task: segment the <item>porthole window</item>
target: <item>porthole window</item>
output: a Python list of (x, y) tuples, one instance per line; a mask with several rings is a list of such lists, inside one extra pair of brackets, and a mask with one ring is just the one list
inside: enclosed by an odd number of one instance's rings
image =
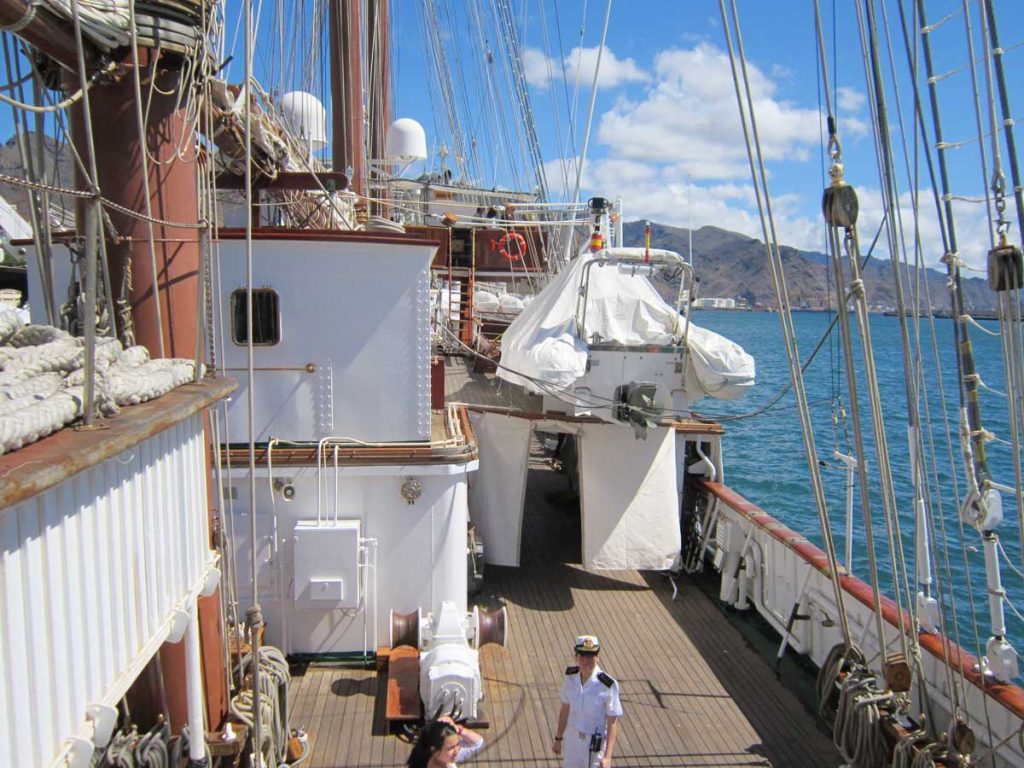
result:
[[(253, 324), (253, 345), (269, 346), (279, 344), (281, 337), (279, 302), (278, 294), (271, 288), (260, 288), (252, 290)], [(238, 289), (231, 294), (232, 337), (235, 344), (244, 345), (248, 340), (248, 331), (246, 299), (247, 289)]]

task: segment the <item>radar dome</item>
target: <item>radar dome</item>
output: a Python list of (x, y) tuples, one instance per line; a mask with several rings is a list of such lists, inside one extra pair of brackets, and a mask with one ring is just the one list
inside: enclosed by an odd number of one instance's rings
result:
[(327, 142), (326, 133), (326, 112), (321, 102), (312, 94), (301, 91), (293, 91), (282, 95), (280, 104), (285, 123), (289, 130), (296, 136), (307, 140), (314, 151), (326, 146)]
[(427, 158), (425, 130), (418, 122), (410, 118), (401, 118), (394, 121), (388, 129), (385, 140), (385, 160), (394, 163), (409, 163)]

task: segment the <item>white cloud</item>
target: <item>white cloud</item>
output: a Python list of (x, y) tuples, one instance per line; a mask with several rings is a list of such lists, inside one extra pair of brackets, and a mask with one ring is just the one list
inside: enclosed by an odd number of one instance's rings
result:
[(545, 55), (539, 48), (526, 48), (523, 52), (522, 61), (525, 77), (528, 84), (538, 88), (544, 88), (548, 86), (559, 70), (559, 65), (557, 61)]
[[(953, 200), (953, 211), (960, 257), (966, 278), (986, 274), (987, 256), (991, 241), (990, 229), (984, 206), (961, 200)], [(927, 267), (946, 270), (940, 263), (944, 252), (940, 227), (936, 217), (932, 189), (926, 188), (918, 192), (919, 215), (917, 223), (921, 240), (921, 258)], [(857, 187), (860, 210), (858, 225), (862, 252), (866, 252), (877, 231), (884, 213), (881, 194), (877, 188), (865, 188)], [(899, 209), (905, 232), (906, 258), (910, 264), (915, 263), (913, 236), (913, 200), (910, 192), (903, 192), (899, 198)], [(875, 249), (878, 254), (888, 258), (890, 249), (884, 231)]]
[[(563, 75), (570, 88), (576, 88), (577, 81), (581, 90), (589, 90), (593, 83), (598, 51), (598, 47), (588, 48), (576, 47), (567, 55), (562, 63), (545, 55), (541, 50), (534, 48), (525, 48), (522, 61), (527, 82), (536, 88), (545, 88)], [(600, 66), (597, 83), (598, 88), (612, 88), (631, 82), (650, 82), (651, 76), (640, 68), (632, 58), (619, 59), (609, 47), (605, 46), (601, 55)]]
[(844, 86), (837, 88), (837, 106), (839, 110), (850, 112), (858, 112), (863, 109), (866, 103), (866, 96), (859, 90), (849, 87)]
[(867, 122), (858, 118), (847, 116), (840, 121), (839, 130), (842, 135), (848, 138), (859, 138), (868, 135), (870, 128)]
[[(655, 81), (640, 100), (622, 100), (602, 116), (597, 136), (614, 155), (642, 162), (680, 164), (688, 175), (701, 179), (734, 179), (748, 175), (746, 152), (738, 115), (731, 71), (726, 54), (713, 45), (702, 43), (689, 50), (673, 49), (661, 52), (655, 60)], [(774, 97), (775, 85), (756, 66), (748, 65), (752, 95), (763, 152), (767, 160), (805, 160), (819, 143), (821, 116), (817, 110), (798, 108)]]
[[(699, 228), (710, 225), (737, 232), (759, 240), (764, 238), (753, 189), (745, 182), (698, 183), (688, 176), (683, 165), (663, 165), (619, 159), (603, 159), (589, 161), (584, 168), (580, 197), (584, 200), (591, 196), (615, 194), (623, 199), (625, 220), (647, 219), (671, 226)], [(819, 213), (819, 195), (815, 194), (774, 194), (772, 198), (773, 215), (780, 244), (804, 250), (822, 252), (826, 249), (823, 221)], [(987, 222), (982, 207), (965, 203), (955, 211), (958, 235), (967, 247), (961, 251), (966, 276), (978, 276), (984, 272), (989, 239)], [(940, 260), (943, 253), (940, 230), (931, 209), (932, 192), (924, 188), (919, 194), (922, 210), (919, 224), (922, 243), (922, 260), (927, 267), (943, 270)], [(878, 188), (857, 187), (860, 206), (859, 227), (861, 253), (867, 254), (884, 212)], [(907, 260), (913, 265), (912, 200), (909, 191), (900, 197), (901, 214), (906, 227)], [(554, 189), (559, 189), (560, 164), (550, 162), (547, 167), (549, 181)], [(888, 240), (883, 232), (873, 252), (877, 258), (889, 258)], [(574, 182), (576, 171), (572, 168), (569, 186)]]
[[(763, 232), (753, 190), (728, 59), (720, 49), (705, 42), (686, 50), (672, 49), (657, 54), (651, 83), (637, 95), (627, 92), (601, 117), (597, 134), (599, 145), (583, 171), (580, 199), (596, 195), (622, 197), (627, 220), (647, 219), (678, 227), (713, 225), (763, 240)], [(823, 132), (823, 114), (814, 108), (802, 108), (778, 97), (775, 83), (760, 69), (747, 63), (759, 133), (771, 180), (773, 213), (780, 243), (805, 250), (823, 251), (825, 236), (820, 210), (821, 178), (819, 143)], [(983, 207), (963, 204), (957, 210), (957, 228), (967, 272), (984, 268), (989, 238)], [(922, 189), (920, 203), (922, 249), (925, 266), (941, 269), (942, 244), (930, 191)], [(867, 251), (883, 214), (879, 190), (859, 185), (861, 250)], [(866, 108), (865, 97), (852, 89), (843, 89), (840, 95), (843, 118), (840, 128), (843, 140), (869, 134), (869, 125), (855, 113)], [(908, 192), (899, 199), (908, 245), (912, 248), (912, 201)], [(555, 194), (562, 185), (562, 166), (552, 162), (547, 167), (549, 185)], [(888, 258), (888, 240), (883, 236), (874, 250), (880, 258)], [(570, 194), (576, 171), (570, 159), (566, 176)], [(856, 178), (848, 173), (850, 183), (872, 178), (862, 173)]]
[[(666, 166), (620, 159), (603, 159), (589, 161), (585, 166), (581, 188), (581, 200), (596, 195), (614, 194), (622, 198), (626, 220), (647, 219), (672, 226), (700, 228), (705, 225), (712, 225), (762, 239), (762, 231), (752, 187), (743, 183), (698, 184), (688, 177), (684, 167), (678, 164)], [(780, 236), (785, 244), (821, 250), (820, 225), (802, 218), (794, 213), (801, 207), (783, 195), (780, 199), (783, 208), (795, 215), (779, 218)], [(557, 187), (555, 180), (560, 177), (560, 164), (548, 163), (546, 176), (553, 187)], [(810, 241), (808, 237), (817, 226), (817, 241)], [(570, 186), (575, 178), (573, 169)]]
[[(601, 55), (597, 83), (597, 88), (612, 88), (628, 82), (647, 82), (651, 80), (650, 75), (638, 67), (633, 58), (619, 59), (609, 47), (605, 46)], [(574, 84), (578, 76), (581, 88), (589, 89), (593, 83), (599, 47), (589, 48), (575, 47), (565, 58), (565, 70), (568, 81)]]

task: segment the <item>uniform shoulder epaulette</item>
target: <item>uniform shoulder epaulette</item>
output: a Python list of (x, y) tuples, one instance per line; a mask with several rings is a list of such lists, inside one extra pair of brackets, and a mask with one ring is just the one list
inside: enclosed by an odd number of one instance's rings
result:
[(607, 687), (612, 687), (615, 681), (612, 677), (601, 671), (598, 675), (598, 680)]
[(565, 672), (566, 676), (576, 674), (580, 671), (578, 666), (568, 666)]

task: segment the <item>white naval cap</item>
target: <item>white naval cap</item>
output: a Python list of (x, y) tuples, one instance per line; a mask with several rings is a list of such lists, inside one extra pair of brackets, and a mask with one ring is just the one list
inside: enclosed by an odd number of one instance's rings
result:
[(600, 650), (600, 643), (597, 637), (593, 635), (581, 635), (576, 637), (574, 647), (575, 652), (579, 654), (597, 654)]

